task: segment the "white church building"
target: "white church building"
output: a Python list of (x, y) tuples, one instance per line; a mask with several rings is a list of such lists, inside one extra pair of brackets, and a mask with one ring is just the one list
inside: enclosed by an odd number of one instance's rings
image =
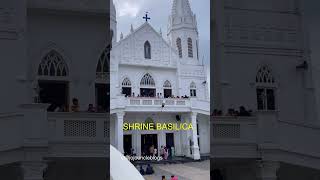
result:
[[(131, 32), (127, 35), (120, 34), (120, 40), (117, 40), (117, 29), (116, 10), (113, 11), (111, 22), (111, 26), (113, 33), (113, 43), (110, 55), (110, 115), (110, 141), (121, 153), (130, 153), (133, 148), (136, 155), (142, 155), (147, 154), (149, 147), (153, 145), (158, 150), (163, 146), (174, 148), (175, 156), (182, 156), (192, 158), (198, 160), (202, 156), (209, 155), (210, 151), (209, 141), (210, 131), (210, 123), (209, 119), (210, 109), (209, 95), (206, 69), (199, 59), (199, 37), (196, 16), (192, 11), (188, 0), (174, 0), (172, 4), (172, 9), (168, 24), (167, 34), (163, 34), (150, 24), (150, 20), (145, 16), (145, 23), (141, 16), (141, 25), (135, 28), (131, 25), (127, 25)], [(185, 131), (181, 130), (123, 130), (123, 123), (145, 123), (143, 122), (164, 123), (191, 123), (194, 129)]]

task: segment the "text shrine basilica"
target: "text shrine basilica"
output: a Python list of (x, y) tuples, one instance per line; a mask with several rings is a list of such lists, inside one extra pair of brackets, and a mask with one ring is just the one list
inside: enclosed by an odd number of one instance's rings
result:
[[(149, 23), (150, 19), (146, 13), (145, 22), (139, 27), (135, 28), (131, 27), (130, 35), (125, 36), (121, 33), (119, 42), (117, 39), (117, 32), (116, 11), (113, 3), (111, 14), (111, 28), (113, 32), (113, 43), (110, 55), (110, 111), (111, 115), (110, 124), (110, 143), (116, 147), (119, 151), (125, 154), (134, 154), (138, 156), (150, 155), (150, 147), (158, 151), (152, 153), (160, 156), (160, 148), (165, 147), (170, 149), (171, 155), (188, 157), (197, 160), (201, 157), (210, 154), (209, 138), (210, 134), (210, 123), (209, 119), (210, 111), (208, 84), (205, 67), (199, 62), (199, 37), (196, 18), (192, 11), (188, 0), (173, 0), (172, 11), (169, 17), (167, 37), (163, 36), (161, 31), (156, 31)], [(141, 129), (145, 124), (154, 125), (153, 129)]]

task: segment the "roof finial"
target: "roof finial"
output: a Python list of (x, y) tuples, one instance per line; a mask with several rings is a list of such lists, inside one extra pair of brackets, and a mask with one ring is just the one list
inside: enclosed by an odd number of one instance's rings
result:
[(160, 27), (160, 32), (159, 32), (162, 37), (162, 31)]
[(131, 26), (130, 32), (133, 33), (134, 31), (132, 23)]
[(120, 40), (124, 39), (123, 38), (123, 33), (121, 32), (120, 36)]

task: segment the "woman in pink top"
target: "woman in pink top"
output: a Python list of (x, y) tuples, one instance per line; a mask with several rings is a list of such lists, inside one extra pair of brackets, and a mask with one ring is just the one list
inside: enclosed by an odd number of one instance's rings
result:
[(172, 175), (170, 180), (178, 180), (178, 177), (173, 175)]

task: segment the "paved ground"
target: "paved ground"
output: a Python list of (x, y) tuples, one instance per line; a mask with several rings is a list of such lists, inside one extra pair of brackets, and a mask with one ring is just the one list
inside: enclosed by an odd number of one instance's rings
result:
[(150, 176), (144, 176), (146, 180), (161, 180), (161, 178), (164, 174), (166, 176), (166, 180), (170, 180), (171, 175), (176, 175), (178, 176), (178, 180), (210, 180), (210, 160), (205, 160), (207, 161), (195, 162), (180, 164), (155, 164), (153, 165), (155, 172), (155, 174)]

